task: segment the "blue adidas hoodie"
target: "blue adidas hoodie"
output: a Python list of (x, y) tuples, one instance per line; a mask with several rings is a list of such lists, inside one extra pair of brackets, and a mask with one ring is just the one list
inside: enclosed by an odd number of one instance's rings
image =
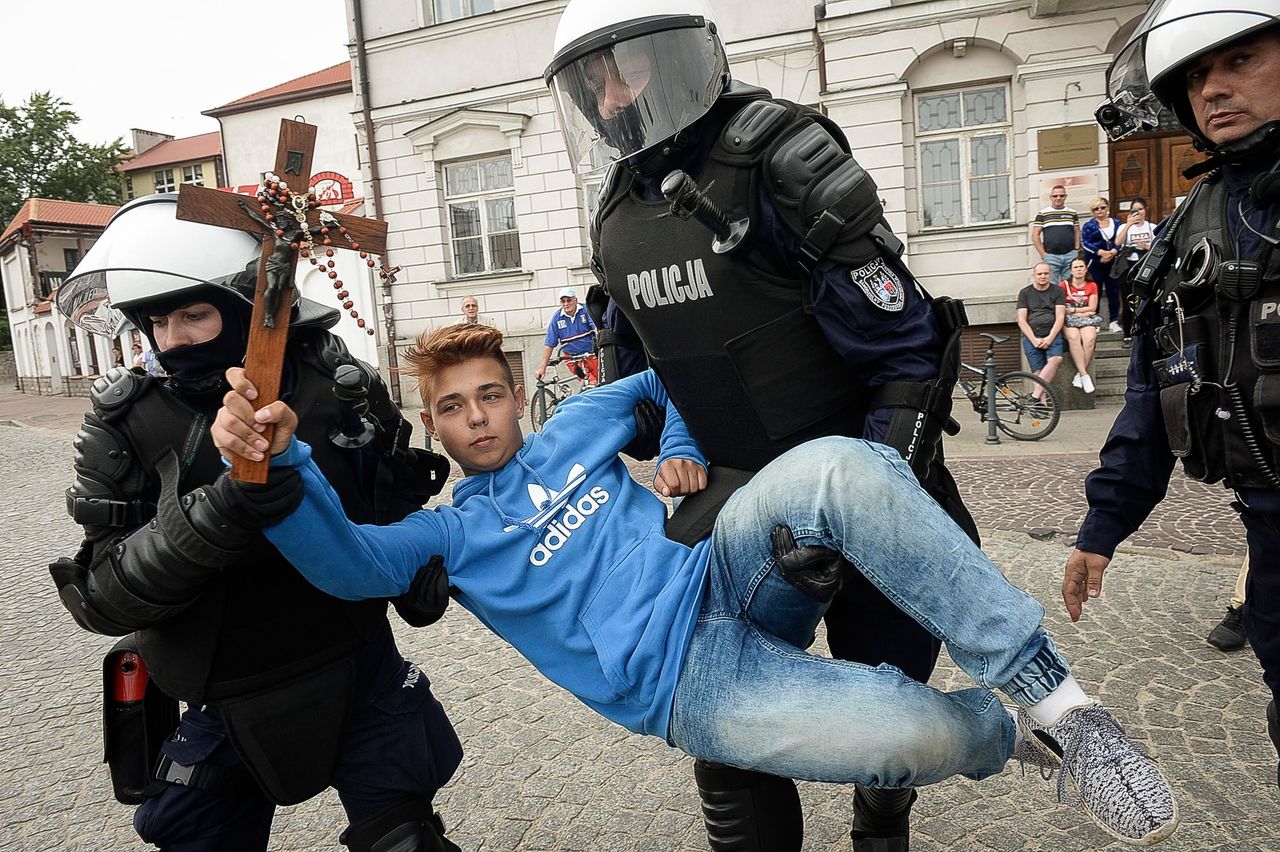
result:
[(361, 526), (347, 521), (339, 499), (311, 459), (309, 446), (296, 440), (271, 463), (299, 467), (306, 493), (301, 506), (282, 523), (265, 531), (268, 538), (311, 583), (344, 600), (396, 596), (406, 591), (419, 568), (435, 554), (443, 555), (458, 602), (519, 651), (541, 672), (605, 717), (633, 731), (667, 738), (675, 687), (703, 597), (709, 554), (709, 540), (691, 549), (663, 537), (666, 508), (653, 493), (633, 480), (617, 452), (635, 436), (634, 404), (650, 397), (667, 412), (659, 463), (671, 457), (706, 462), (654, 373), (648, 371), (567, 399), (541, 433), (529, 435), (515, 457), (498, 471), (466, 477), (455, 485), (452, 506), (418, 512), (391, 526)]

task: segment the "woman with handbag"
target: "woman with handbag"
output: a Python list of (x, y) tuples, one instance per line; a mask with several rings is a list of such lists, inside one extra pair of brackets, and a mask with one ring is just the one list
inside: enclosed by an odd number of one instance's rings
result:
[(1059, 282), (1066, 295), (1066, 317), (1063, 332), (1077, 372), (1072, 381), (1073, 386), (1092, 394), (1096, 388), (1088, 371), (1094, 356), (1097, 336), (1103, 320), (1097, 312), (1099, 295), (1098, 286), (1091, 278), (1085, 261), (1077, 259), (1070, 264), (1071, 278)]
[(1093, 217), (1082, 224), (1081, 240), (1091, 279), (1103, 287), (1107, 297), (1110, 320), (1109, 331), (1121, 333), (1121, 291), (1119, 279), (1113, 276), (1112, 265), (1119, 252), (1118, 234), (1121, 227), (1120, 221), (1110, 215), (1109, 201), (1099, 195), (1091, 200), (1090, 207)]

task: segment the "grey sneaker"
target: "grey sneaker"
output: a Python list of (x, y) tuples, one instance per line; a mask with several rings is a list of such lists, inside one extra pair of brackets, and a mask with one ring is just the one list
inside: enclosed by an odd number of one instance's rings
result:
[[(1040, 752), (1041, 759), (1059, 767), (1058, 798), (1064, 803), (1078, 806), (1101, 828), (1123, 842), (1138, 846), (1151, 846), (1169, 837), (1178, 825), (1178, 808), (1167, 780), (1152, 760), (1127, 737), (1109, 711), (1096, 703), (1070, 710), (1055, 726), (1040, 726), (1024, 711), (1019, 712), (1018, 722), (1026, 744)], [(1071, 795), (1067, 783), (1069, 776), (1077, 792)]]

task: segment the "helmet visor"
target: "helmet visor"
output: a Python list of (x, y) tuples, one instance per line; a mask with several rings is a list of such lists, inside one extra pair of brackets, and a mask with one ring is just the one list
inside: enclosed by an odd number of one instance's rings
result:
[[(1107, 73), (1107, 93), (1113, 104), (1136, 119), (1152, 126), (1157, 125), (1160, 106), (1157, 97), (1162, 93), (1166, 96), (1173, 92), (1172, 86), (1182, 89), (1182, 83), (1167, 77), (1196, 57), (1261, 28), (1277, 23), (1276, 15), (1259, 9), (1221, 8), (1205, 9), (1202, 0), (1156, 0), (1139, 23), (1133, 35), (1116, 56)], [(1272, 2), (1260, 5), (1280, 8), (1280, 4)]]
[(643, 151), (671, 137), (707, 113), (723, 89), (729, 66), (719, 41), (706, 25), (664, 30), (628, 39), (587, 53), (550, 73), (549, 81), (564, 132), (571, 161), (578, 172), (586, 174)]
[(123, 329), (128, 319), (120, 312), (143, 307), (149, 302), (168, 299), (208, 285), (223, 287), (251, 303), (253, 294), (243, 292), (236, 286), (247, 265), (257, 263), (261, 250), (261, 243), (248, 233), (175, 219), (176, 195), (155, 195), (131, 202), (116, 213), (104, 232), (58, 290), (57, 307), (70, 321), (93, 333), (112, 337)]

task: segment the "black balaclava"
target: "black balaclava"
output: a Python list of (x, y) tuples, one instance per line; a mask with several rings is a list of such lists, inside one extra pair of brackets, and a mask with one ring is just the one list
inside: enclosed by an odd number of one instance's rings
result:
[[(176, 389), (198, 401), (208, 397), (219, 397), (226, 391), (225, 372), (230, 367), (242, 365), (245, 357), (252, 306), (230, 291), (218, 286), (208, 286), (171, 297), (150, 302), (131, 311), (135, 323), (147, 337)], [(156, 344), (151, 316), (162, 316), (197, 302), (206, 302), (217, 308), (222, 320), (222, 329), (216, 337), (202, 343), (178, 346), (162, 351)]]

